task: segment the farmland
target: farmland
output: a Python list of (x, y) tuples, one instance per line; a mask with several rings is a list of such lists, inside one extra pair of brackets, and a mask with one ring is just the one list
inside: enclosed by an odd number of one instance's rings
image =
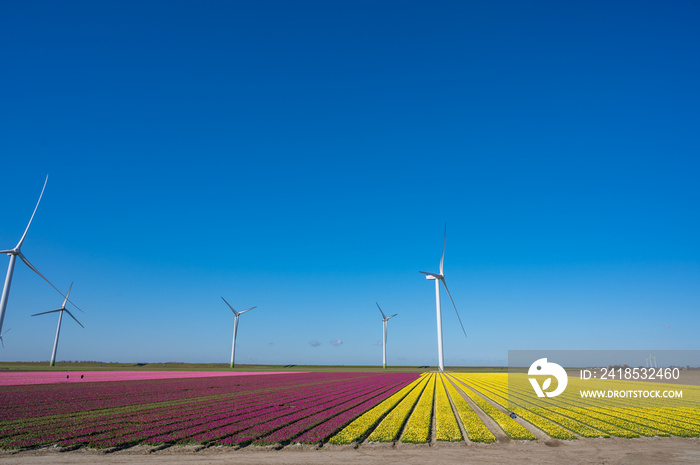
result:
[(505, 442), (534, 443), (551, 440), (574, 442), (582, 439), (613, 440), (617, 438), (700, 438), (700, 387), (684, 386), (684, 407), (646, 406), (638, 403), (606, 404), (604, 399), (577, 399), (576, 380), (571, 377), (572, 388), (561, 396), (533, 403), (525, 390), (508, 389), (508, 375), (501, 373), (364, 373), (360, 372), (234, 373), (206, 373), (175, 375), (162, 371), (156, 380), (139, 373), (115, 372), (112, 381), (84, 381), (75, 376), (64, 381), (47, 383), (45, 375), (36, 377), (36, 384), (30, 384), (31, 374), (25, 373), (12, 385), (0, 386), (0, 447), (6, 451), (33, 450), (50, 447), (60, 450), (83, 449), (114, 451), (140, 446), (152, 451), (183, 446), (248, 448), (271, 446), (278, 448), (301, 444), (326, 448), (375, 444), (482, 445), (489, 448)]

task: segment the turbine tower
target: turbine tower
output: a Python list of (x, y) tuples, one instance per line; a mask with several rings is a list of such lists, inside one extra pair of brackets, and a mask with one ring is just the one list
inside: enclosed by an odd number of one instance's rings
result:
[(62, 320), (63, 312), (68, 313), (80, 326), (84, 328), (84, 327), (73, 315), (70, 311), (65, 308), (68, 300), (68, 297), (71, 291), (73, 283), (72, 282), (63, 302), (61, 308), (55, 310), (39, 313), (31, 316), (36, 316), (46, 314), (58, 312), (59, 314), (58, 323), (56, 333), (50, 364), (50, 366), (55, 366), (55, 362)]
[(2, 327), (6, 311), (16, 258), (18, 257), (31, 269), (43, 279), (70, 303), (80, 310), (77, 306), (64, 295), (45, 277), (30, 263), (21, 251), (21, 247), (26, 237), (29, 228), (32, 222), (44, 192), (48, 179), (48, 174), (46, 179), (39, 198), (28, 224), (20, 240), (13, 249), (1, 250), (0, 254), (6, 254), (10, 256), (10, 260), (0, 302), (0, 333), (2, 333)]
[(230, 367), (233, 368), (234, 366), (235, 347), (238, 322), (239, 316), (246, 312), (258, 307), (255, 306), (245, 310), (238, 312), (222, 297), (221, 297), (223, 301), (227, 304), (234, 314), (234, 322), (233, 337), (231, 357)]
[(380, 311), (382, 315), (383, 327), (383, 368), (386, 369), (386, 350), (387, 334), (388, 320), (398, 315), (396, 314), (392, 315), (388, 317), (384, 314), (380, 306), (375, 302)]
[(438, 352), (438, 366), (440, 372), (444, 371), (443, 339), (442, 334), (442, 320), (440, 294), (440, 281), (445, 288), (452, 303), (463, 331), (466, 338), (466, 331), (465, 331), (460, 317), (445, 281), (444, 270), (443, 271), (445, 253), (446, 233), (446, 224), (445, 229), (442, 255), (439, 269), (439, 273), (420, 271), (420, 273), (425, 274), (427, 280), (435, 280), (436, 300), (437, 326)]

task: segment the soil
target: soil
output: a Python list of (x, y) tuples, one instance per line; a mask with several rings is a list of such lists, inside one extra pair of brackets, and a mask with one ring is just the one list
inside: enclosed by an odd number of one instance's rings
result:
[(700, 438), (647, 438), (638, 439), (604, 438), (563, 441), (550, 439), (545, 441), (513, 441), (492, 444), (438, 443), (434, 445), (378, 444), (364, 444), (357, 448), (350, 446), (325, 446), (319, 449), (313, 446), (291, 445), (278, 450), (268, 447), (246, 447), (236, 450), (229, 447), (169, 447), (155, 451), (147, 446), (137, 446), (108, 453), (98, 450), (82, 449), (60, 452), (58, 448), (52, 447), (21, 451), (0, 451), (0, 463), (23, 465), (60, 464), (122, 464), (135, 465), (158, 464), (174, 465), (183, 463), (215, 465), (222, 464), (358, 464), (383, 464), (422, 465), (426, 463), (451, 464), (553, 464), (689, 464), (696, 465), (700, 463)]

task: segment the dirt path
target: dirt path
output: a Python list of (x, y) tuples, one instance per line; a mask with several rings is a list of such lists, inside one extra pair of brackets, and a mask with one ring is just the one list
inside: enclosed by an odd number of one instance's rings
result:
[(325, 447), (319, 450), (306, 447), (287, 447), (281, 450), (250, 447), (234, 450), (230, 448), (213, 447), (195, 452), (187, 448), (168, 448), (151, 454), (147, 448), (136, 447), (109, 454), (93, 450), (82, 449), (62, 453), (49, 449), (44, 449), (14, 453), (0, 450), (0, 463), (21, 465), (48, 464), (117, 464), (140, 465), (160, 464), (173, 465), (183, 463), (219, 465), (217, 464), (320, 464), (339, 463), (351, 465), (378, 464), (386, 465), (393, 464), (422, 465), (426, 463), (455, 464), (550, 464), (555, 463), (578, 464), (680, 464), (697, 465), (700, 461), (700, 438), (670, 438), (608, 439), (599, 438), (571, 441), (558, 441), (554, 447), (541, 441), (513, 441), (488, 445), (476, 444), (439, 444), (435, 446), (421, 445), (415, 446), (406, 444), (362, 446), (355, 450), (349, 446)]

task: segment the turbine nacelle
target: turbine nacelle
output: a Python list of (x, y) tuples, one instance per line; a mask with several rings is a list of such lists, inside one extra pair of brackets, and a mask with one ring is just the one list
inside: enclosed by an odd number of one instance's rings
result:
[(399, 314), (395, 314), (388, 317), (384, 314), (381, 308), (378, 304), (379, 303), (375, 302), (381, 313), (383, 318), (382, 317), (382, 321), (386, 322), (390, 319), (398, 315)]
[(257, 306), (252, 307), (248, 309), (241, 311), (237, 311), (222, 297), (221, 296), (222, 299), (232, 311), (236, 317), (237, 317), (242, 314), (251, 310), (257, 308)]
[(425, 274), (427, 280), (442, 280), (444, 279), (444, 275), (436, 273), (432, 273), (428, 272), (420, 271), (420, 273)]

